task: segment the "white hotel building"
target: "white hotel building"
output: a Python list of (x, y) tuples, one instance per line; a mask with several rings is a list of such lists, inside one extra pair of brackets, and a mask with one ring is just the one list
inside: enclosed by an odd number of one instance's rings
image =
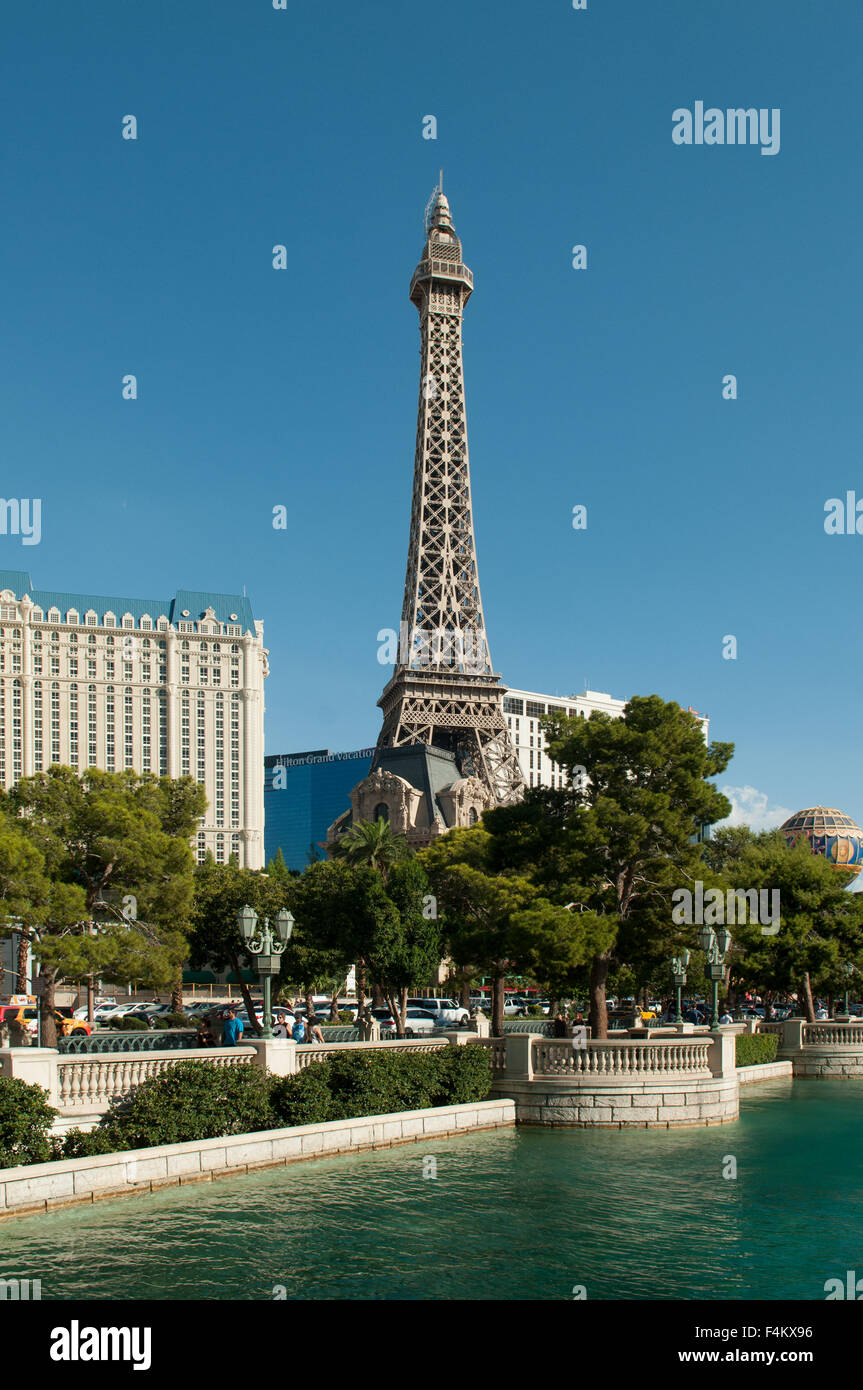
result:
[(131, 599), (35, 590), (27, 572), (0, 570), (0, 782), (7, 790), (21, 778), (60, 763), (83, 773), (88, 767), (194, 777), (205, 789), (208, 805), (193, 844), (199, 863), (209, 849), (219, 863), (235, 854), (241, 867), (260, 868), (264, 866), (264, 714), (263, 681), (269, 672), (261, 622), (254, 619), (247, 597), (180, 590), (170, 599)]

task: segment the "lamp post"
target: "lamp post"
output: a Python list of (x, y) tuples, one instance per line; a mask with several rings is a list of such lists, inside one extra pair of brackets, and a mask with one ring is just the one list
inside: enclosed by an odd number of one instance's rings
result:
[(671, 958), (671, 968), (676, 990), (676, 1012), (675, 1023), (680, 1025), (683, 1021), (682, 1010), (682, 989), (686, 982), (687, 977), (686, 972), (690, 957), (689, 949), (683, 949), (679, 956)]
[(247, 903), (238, 913), (238, 922), (247, 949), (256, 959), (256, 969), (262, 983), (264, 1003), (263, 1039), (273, 1040), (271, 1001), (272, 978), (280, 973), (281, 959), (292, 933), (295, 920), (289, 910), (281, 908), (275, 916), (275, 934), (271, 928), (269, 918), (264, 918), (263, 928), (258, 927), (258, 915)]
[(849, 1004), (850, 980), (854, 972), (854, 966), (845, 961), (840, 967), (846, 981), (846, 985), (844, 993), (844, 1015), (849, 1018)]
[(713, 983), (713, 996), (711, 1029), (717, 1028), (719, 1018), (718, 999), (719, 983), (725, 976), (725, 958), (732, 943), (731, 935), (725, 927), (720, 928), (718, 934), (711, 926), (704, 924), (699, 934), (701, 945), (706, 954), (710, 977)]

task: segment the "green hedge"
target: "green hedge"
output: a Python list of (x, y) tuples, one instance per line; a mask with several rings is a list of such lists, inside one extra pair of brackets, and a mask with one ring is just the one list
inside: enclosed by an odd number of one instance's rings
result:
[(54, 1113), (43, 1090), (16, 1079), (0, 1078), (0, 1168), (239, 1134), (409, 1110), (487, 1100), (492, 1080), (490, 1050), (470, 1043), (429, 1052), (356, 1050), (336, 1053), (290, 1077), (281, 1078), (263, 1074), (255, 1065), (220, 1066), (206, 1061), (180, 1062), (142, 1083), (131, 1097), (115, 1104), (93, 1131), (72, 1130), (63, 1136), (49, 1135)]
[(739, 1034), (735, 1036), (736, 1058), (736, 1067), (741, 1067), (764, 1064), (776, 1060), (778, 1049), (779, 1039), (776, 1034)]
[(271, 1081), (271, 1102), (281, 1124), (286, 1127), (438, 1106), (487, 1100), (491, 1086), (490, 1052), (484, 1047), (469, 1044), (420, 1053), (403, 1050), (383, 1052), (359, 1050), (335, 1054), (291, 1076)]
[(15, 1078), (0, 1077), (0, 1168), (46, 1162), (53, 1156), (50, 1134), (55, 1112), (48, 1102), (47, 1092), (43, 1088)]

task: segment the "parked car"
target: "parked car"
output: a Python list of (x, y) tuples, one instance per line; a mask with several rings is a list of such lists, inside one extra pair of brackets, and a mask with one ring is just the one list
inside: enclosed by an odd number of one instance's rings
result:
[[(409, 1038), (420, 1035), (433, 1034), (439, 1021), (439, 1016), (428, 1010), (410, 1006), (406, 1008), (405, 1021), (405, 1036)], [(373, 1016), (380, 1022), (382, 1030), (395, 1030), (396, 1024), (391, 1011), (385, 1008), (372, 1010)]]
[(503, 1012), (504, 1017), (512, 1018), (525, 1016), (525, 1007), (521, 1000), (512, 996), (504, 999)]
[[(54, 1016), (58, 1034), (64, 1037), (89, 1035), (93, 1031), (89, 1023), (78, 1020), (73, 1015), (71, 1010), (64, 1007), (55, 1007)], [(29, 1034), (35, 1037), (38, 1033), (38, 1006), (30, 1006), (16, 1010), (17, 1021), (24, 1026)]]
[(422, 998), (416, 997), (407, 999), (408, 1007), (428, 1011), (437, 1017), (439, 1021), (449, 1025), (458, 1025), (469, 1021), (469, 1011), (452, 999), (443, 997), (434, 997)]

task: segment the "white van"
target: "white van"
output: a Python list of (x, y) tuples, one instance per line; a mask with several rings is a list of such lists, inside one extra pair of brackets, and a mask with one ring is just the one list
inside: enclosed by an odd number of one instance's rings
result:
[(438, 997), (423, 998), (419, 997), (410, 997), (407, 1001), (408, 1007), (423, 1009), (432, 1012), (441, 1023), (458, 1025), (469, 1021), (469, 1011), (450, 998)]

